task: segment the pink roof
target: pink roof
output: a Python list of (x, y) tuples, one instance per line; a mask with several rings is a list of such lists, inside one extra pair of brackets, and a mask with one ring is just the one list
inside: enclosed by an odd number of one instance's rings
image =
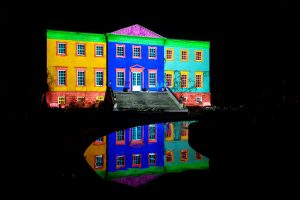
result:
[(160, 38), (164, 38), (164, 37), (142, 26), (137, 24), (130, 26), (117, 30), (111, 33), (114, 34), (124, 35), (135, 36), (142, 36), (147, 37)]

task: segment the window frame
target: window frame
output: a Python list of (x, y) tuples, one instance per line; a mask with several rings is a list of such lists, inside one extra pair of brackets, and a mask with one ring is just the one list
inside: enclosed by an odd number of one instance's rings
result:
[[(155, 60), (157, 60), (157, 47), (153, 46), (148, 46), (148, 59)], [(150, 55), (151, 49), (155, 49), (155, 57), (150, 57), (151, 53)]]
[[(117, 156), (116, 157), (116, 169), (118, 169), (126, 167), (126, 160), (125, 155), (119, 155)], [(124, 165), (118, 165), (118, 158), (122, 158), (121, 157), (123, 158)]]
[[(148, 127), (148, 143), (156, 143), (157, 141), (157, 125), (155, 124), (149, 124)], [(154, 135), (155, 133), (155, 139), (151, 139), (150, 136), (151, 131), (150, 133), (151, 127), (153, 127), (154, 125), (155, 131)]]
[[(76, 71), (76, 86), (79, 87), (85, 87), (86, 85), (86, 69), (84, 68), (77, 68)], [(80, 85), (78, 84), (79, 82), (78, 83), (79, 80), (78, 76), (79, 72), (84, 72), (84, 85)]]
[[(148, 153), (148, 165), (151, 166), (156, 166), (157, 164), (157, 153)], [(150, 160), (151, 162), (150, 157), (152, 155), (156, 156), (155, 157), (155, 163), (151, 163)]]
[[(172, 48), (166, 48), (166, 59), (168, 61), (173, 61), (174, 59), (174, 49)], [(171, 58), (168, 58), (168, 53), (167, 52), (169, 51), (173, 52), (171, 54)]]
[[(95, 80), (94, 78), (95, 83), (95, 87), (103, 87), (104, 85), (104, 76), (105, 72), (104, 74), (104, 69), (96, 68), (94, 70), (94, 74)], [(102, 72), (102, 85), (97, 85), (97, 72)]]
[[(180, 72), (180, 88), (188, 88), (189, 86), (188, 82), (190, 81), (188, 81), (189, 79), (188, 80), (189, 76), (188, 72), (182, 72), (184, 71)], [(181, 85), (183, 84), (183, 76), (186, 76), (186, 86)]]
[(165, 79), (166, 85), (168, 83), (167, 79), (167, 75), (171, 75), (172, 76), (171, 79), (171, 86), (167, 86), (167, 87), (172, 88), (174, 87), (174, 71), (165, 71), (166, 81)]
[[(125, 55), (126, 52), (126, 49), (125, 44), (116, 44), (116, 58), (125, 58), (126, 57), (126, 53)], [(123, 47), (123, 56), (119, 56), (118, 53), (118, 47)]]
[[(135, 59), (142, 59), (142, 49), (141, 45), (137, 46), (139, 45), (132, 45), (132, 58)], [(134, 53), (134, 49), (137, 48), (138, 48), (140, 52), (140, 55), (139, 56), (135, 56)]]
[[(94, 158), (94, 168), (97, 169), (103, 169), (104, 167), (104, 154), (98, 154), (100, 155), (95, 155)], [(101, 166), (97, 166), (97, 158), (100, 157), (101, 156), (102, 161), (102, 165)]]
[[(116, 131), (116, 145), (125, 145), (126, 135), (126, 130), (123, 129), (121, 130)], [(119, 131), (123, 131), (123, 135), (124, 139), (122, 140), (118, 140), (118, 133)]]
[[(157, 69), (149, 69), (148, 72), (148, 86), (149, 88), (153, 88), (157, 87)], [(155, 85), (150, 85), (150, 74), (155, 74)]]
[[(203, 50), (195, 50), (194, 57), (194, 61), (197, 62), (203, 62)], [(201, 53), (201, 59), (199, 59), (201, 60), (197, 59), (197, 53)]]
[[(59, 56), (67, 56), (67, 42), (56, 41), (56, 55)], [(63, 54), (59, 53), (59, 44), (65, 44), (65, 53)]]
[[(166, 163), (173, 162), (174, 162), (174, 151), (170, 150), (166, 150)], [(171, 160), (168, 160), (170, 154), (171, 158)]]
[[(188, 62), (189, 60), (189, 51), (187, 50), (180, 50), (180, 61), (183, 62)], [(186, 52), (186, 59), (184, 59), (182, 58), (183, 54), (181, 53)]]
[[(81, 57), (85, 57), (87, 53), (86, 52), (86, 43), (80, 43), (82, 42), (78, 43), (80, 42), (76, 43), (76, 51), (75, 55)], [(84, 54), (83, 55), (79, 54), (78, 53), (78, 45), (83, 45), (84, 47)]]
[[(56, 72), (57, 70), (57, 84), (56, 82), (57, 86), (61, 86), (59, 87), (63, 86), (67, 86), (67, 68), (65, 67), (57, 67)], [(59, 84), (59, 79), (60, 75), (59, 77), (59, 71), (65, 71), (65, 84), (63, 85)]]
[[(136, 167), (141, 168), (142, 164), (142, 154), (132, 154), (132, 167)], [(134, 163), (135, 161), (135, 156), (139, 156), (139, 163), (138, 164)]]
[[(203, 88), (203, 72), (196, 72), (195, 75), (195, 87), (198, 88)], [(197, 86), (197, 76), (200, 76), (201, 77), (200, 82), (200, 86)]]
[[(184, 149), (180, 151), (180, 161), (183, 162), (187, 162), (188, 160), (188, 150), (186, 149)], [(183, 157), (184, 154), (186, 157)]]
[[(102, 44), (94, 44), (94, 57), (99, 57), (100, 58), (105, 56), (104, 49), (104, 45)], [(97, 55), (97, 47), (102, 47), (102, 55)]]
[[(126, 77), (125, 68), (116, 68), (116, 87), (125, 87)], [(124, 76), (124, 78), (123, 85), (118, 85), (118, 72), (123, 72)]]

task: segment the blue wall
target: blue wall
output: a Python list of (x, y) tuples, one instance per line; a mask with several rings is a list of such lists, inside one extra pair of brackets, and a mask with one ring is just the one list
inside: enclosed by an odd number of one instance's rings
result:
[(157, 143), (148, 143), (148, 125), (142, 126), (144, 131), (143, 138), (143, 144), (130, 146), (129, 134), (131, 134), (130, 129), (125, 129), (125, 145), (116, 145), (116, 132), (112, 133), (108, 135), (108, 147), (107, 145), (108, 151), (108, 161), (107, 159), (108, 167), (108, 172), (113, 172), (117, 171), (116, 166), (116, 156), (125, 155), (125, 167), (118, 169), (121, 170), (126, 170), (132, 168), (132, 164), (133, 154), (141, 154), (141, 168), (149, 168), (148, 161), (148, 153), (156, 153), (156, 166), (164, 166), (164, 128), (163, 124), (156, 124), (157, 136)]
[[(144, 67), (144, 80), (141, 81), (145, 83), (142, 87), (148, 88), (148, 69), (157, 69), (157, 86), (153, 88), (149, 88), (150, 91), (161, 91), (164, 84), (164, 47), (155, 45), (146, 45), (126, 43), (118, 42), (119, 43), (113, 42), (108, 42), (108, 85), (110, 85), (114, 91), (122, 91), (124, 87), (116, 87), (116, 68), (125, 68), (125, 80), (127, 84), (124, 86), (131, 87), (131, 80), (129, 80), (130, 68), (131, 66), (138, 65)], [(116, 44), (125, 44), (125, 58), (116, 58)], [(132, 58), (132, 45), (141, 46), (142, 54), (142, 59)], [(157, 60), (152, 59), (148, 59), (148, 48), (149, 46), (153, 47), (157, 47)], [(109, 83), (111, 80), (111, 86)]]

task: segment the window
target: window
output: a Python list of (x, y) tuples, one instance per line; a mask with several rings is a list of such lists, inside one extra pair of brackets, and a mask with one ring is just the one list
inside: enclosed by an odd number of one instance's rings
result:
[(202, 97), (196, 97), (196, 102), (198, 103), (202, 103)]
[(188, 79), (188, 74), (183, 72), (182, 74), (181, 72), (181, 87), (183, 88), (187, 88), (188, 86), (188, 81), (187, 83)]
[(156, 87), (157, 77), (157, 71), (155, 70), (149, 70), (149, 87)]
[(85, 101), (85, 97), (79, 96), (77, 98), (77, 102), (80, 103), (84, 103)]
[(182, 103), (187, 103), (188, 99), (188, 97), (183, 96), (181, 97), (182, 99)]
[(132, 167), (141, 167), (141, 154), (133, 154), (133, 160)]
[(166, 49), (166, 60), (174, 60), (174, 50), (172, 49)]
[(59, 96), (58, 99), (58, 104), (61, 105), (65, 105), (66, 104), (66, 100), (65, 96)]
[(141, 140), (142, 138), (142, 127), (140, 126), (136, 126), (138, 127), (134, 127), (131, 129), (132, 135), (131, 133), (131, 137), (133, 141), (137, 140)]
[(173, 153), (172, 151), (166, 151), (166, 162), (173, 162), (174, 158)]
[(95, 158), (95, 168), (102, 168), (104, 163), (103, 162), (103, 155), (97, 155)]
[(96, 140), (98, 142), (103, 142), (103, 137), (101, 137)]
[(122, 156), (117, 156), (116, 159), (116, 167), (118, 168), (125, 167), (125, 156), (124, 155)]
[(149, 166), (150, 165), (156, 165), (156, 154), (154, 153), (149, 153), (148, 156), (149, 161), (148, 159)]
[(157, 59), (157, 47), (148, 47), (148, 59)]
[(85, 86), (85, 71), (78, 70), (77, 73), (77, 85), (80, 86)]
[(125, 57), (125, 45), (122, 45), (116, 44), (116, 57), (126, 58)]
[(103, 55), (103, 45), (95, 45), (95, 56), (98, 57), (103, 57), (104, 53)]
[(188, 61), (188, 50), (181, 50), (180, 53), (181, 51), (181, 56), (180, 57), (181, 61)]
[(202, 160), (202, 155), (198, 152), (196, 152), (196, 159), (198, 160)]
[(201, 88), (203, 84), (202, 85), (203, 81), (203, 77), (202, 79), (203, 75), (203, 72), (196, 72), (195, 79), (195, 87), (197, 88)]
[(173, 129), (174, 131), (173, 126), (173, 124), (172, 123), (168, 123), (167, 125), (166, 134), (166, 139), (171, 138), (173, 134)]
[(63, 86), (67, 85), (66, 84), (66, 70), (58, 70), (58, 85)]
[(188, 123), (182, 123), (180, 135), (180, 139), (183, 140), (187, 140), (188, 138)]
[(166, 86), (169, 87), (173, 87), (173, 76), (174, 72), (172, 71), (166, 71), (166, 76), (165, 74), (166, 80)]
[(149, 127), (149, 143), (154, 142), (158, 141), (157, 140), (156, 131), (156, 125), (154, 124), (150, 124)]
[(104, 96), (96, 96), (96, 103), (101, 103), (99, 102), (104, 101)]
[(77, 56), (85, 56), (85, 52), (86, 54), (85, 49), (85, 44), (77, 44)]
[(125, 69), (123, 70), (117, 70), (117, 78), (116, 76), (117, 80), (116, 81), (117, 87), (124, 87), (125, 83)]
[(188, 161), (188, 150), (182, 150), (181, 153), (180, 160), (184, 162)]
[(116, 132), (116, 144), (125, 144), (125, 130), (120, 130)]
[(132, 46), (132, 52), (133, 50), (132, 55), (132, 57), (135, 58), (141, 58), (141, 46)]
[(96, 86), (103, 86), (103, 71), (96, 71), (95, 77), (96, 79)]
[(67, 46), (65, 42), (57, 42), (57, 55), (62, 55), (63, 56), (67, 55), (67, 51), (65, 50), (67, 50), (66, 46)]
[(196, 62), (200, 62), (203, 61), (203, 51), (201, 50), (197, 50), (199, 51), (195, 51), (195, 60)]

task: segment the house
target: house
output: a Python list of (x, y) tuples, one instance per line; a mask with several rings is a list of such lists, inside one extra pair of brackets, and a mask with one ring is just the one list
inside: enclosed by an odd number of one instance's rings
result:
[(49, 90), (46, 95), (46, 101), (50, 107), (63, 107), (68, 106), (71, 104), (79, 104), (85, 107), (93, 104), (104, 99), (104, 95), (106, 90), (106, 73), (107, 69), (106, 54), (106, 39), (104, 34), (97, 34), (73, 32), (61, 31), (47, 30), (47, 81), (49, 88)]

